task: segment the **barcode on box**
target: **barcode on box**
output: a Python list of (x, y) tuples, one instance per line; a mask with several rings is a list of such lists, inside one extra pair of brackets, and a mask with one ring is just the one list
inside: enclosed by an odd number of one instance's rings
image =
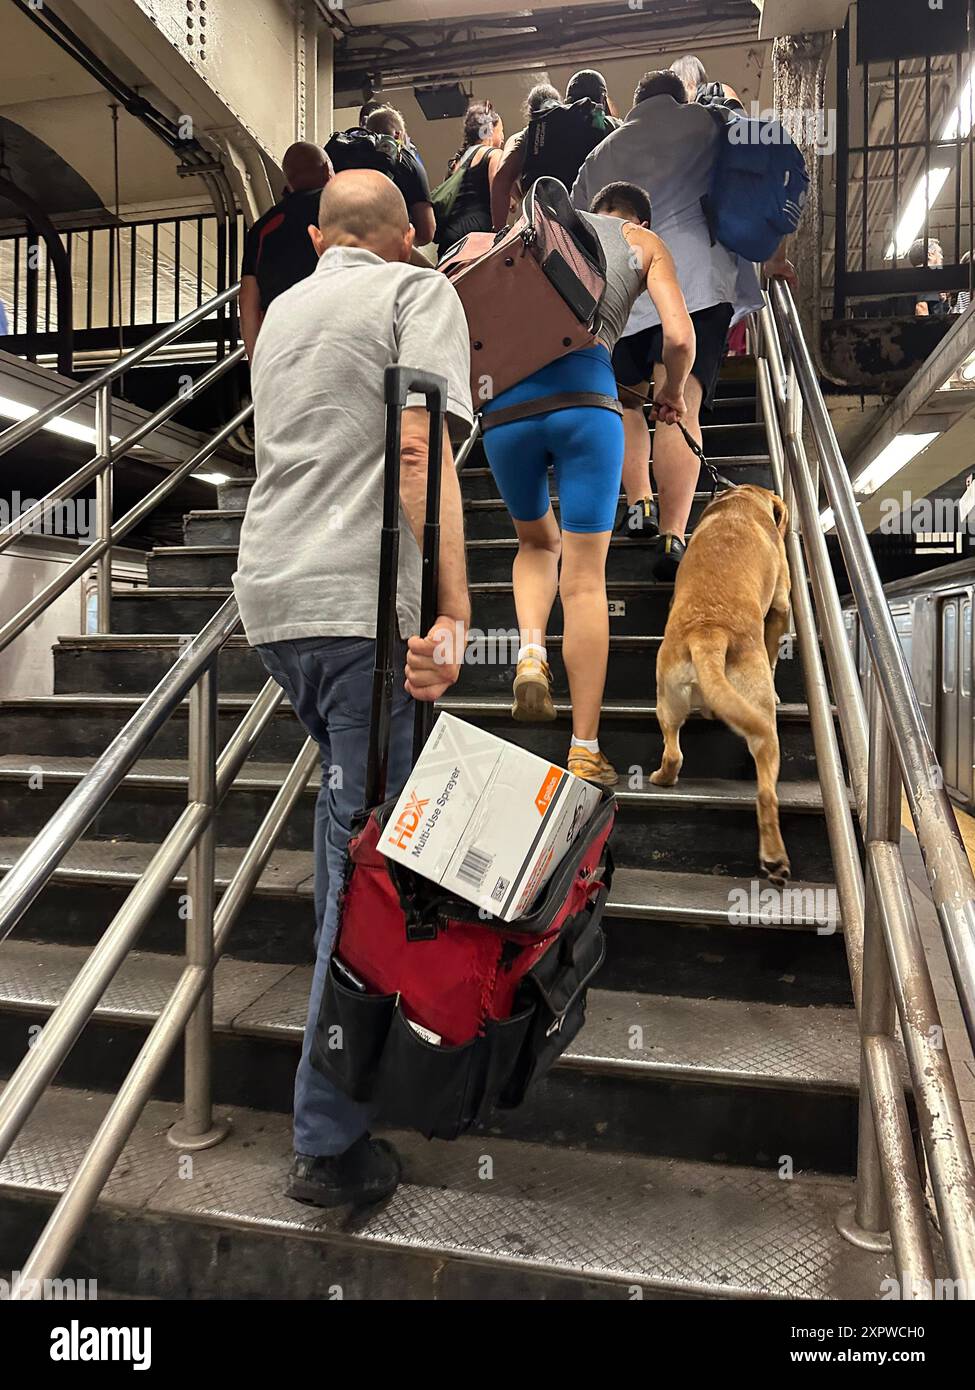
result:
[(466, 852), (457, 872), (457, 877), (472, 888), (479, 889), (483, 886), (484, 880), (493, 861), (494, 856), (487, 854), (482, 850), (472, 846)]

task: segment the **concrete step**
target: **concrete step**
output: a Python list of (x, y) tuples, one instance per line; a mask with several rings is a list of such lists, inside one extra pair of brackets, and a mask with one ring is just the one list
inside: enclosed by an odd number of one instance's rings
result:
[[(682, 872), (720, 873), (751, 878), (758, 870), (754, 783), (731, 779), (683, 777), (675, 788), (655, 787), (635, 772), (616, 789), (620, 810), (613, 844), (619, 863)], [(89, 757), (108, 742), (107, 724), (124, 722), (126, 698), (84, 701), (85, 718), (77, 718), (72, 727), (88, 744), (64, 753), (19, 741), (16, 724), (0, 718), (0, 756), (10, 755), (7, 778), (0, 781), (2, 816), (26, 833), (36, 833), (62, 801), (82, 771), (66, 768), (62, 776), (34, 778), (36, 788), (25, 795), (22, 789), (46, 752), (55, 757)], [(166, 757), (143, 759), (92, 823), (91, 836), (102, 839), (160, 838), (170, 829), (186, 801), (186, 771), (173, 757), (185, 756), (185, 711), (166, 725), (152, 749), (158, 757), (160, 740), (167, 739)], [(796, 778), (779, 783), (779, 802), (783, 833), (791, 857), (793, 877), (831, 882), (833, 875), (819, 782)], [(282, 781), (286, 766), (252, 759), (239, 775), (218, 814), (218, 840), (223, 845), (249, 844)], [(310, 788), (297, 804), (282, 833), (281, 846), (300, 850), (311, 843), (315, 791)], [(301, 732), (288, 711), (271, 722), (262, 757), (289, 756), (288, 743), (296, 752)], [(51, 702), (72, 697), (41, 697), (24, 719), (35, 735), (50, 717)], [(102, 737), (95, 735), (93, 709), (102, 718)], [(11, 752), (11, 747), (38, 749), (28, 755)], [(57, 745), (56, 725), (47, 731), (50, 741)], [(184, 748), (171, 746), (182, 735)]]
[[(55, 694), (113, 693), (149, 693), (177, 658), (182, 647), (175, 634), (150, 634), (131, 636), (114, 634), (106, 636), (62, 637), (54, 647)], [(491, 632), (480, 629), (469, 638), (466, 665), (454, 693), (508, 698), (514, 676), (519, 637), (515, 628)], [(656, 686), (656, 659), (661, 637), (611, 637), (605, 698), (616, 701), (637, 694), (653, 697)], [(230, 639), (218, 657), (220, 690), (236, 694), (257, 693), (268, 677), (258, 656), (241, 637)], [(775, 676), (780, 699), (786, 703), (802, 703), (805, 682), (796, 651), (780, 659)], [(562, 637), (556, 636), (547, 640), (555, 696), (568, 699), (568, 681), (562, 658)]]
[[(112, 605), (112, 632), (118, 634), (196, 634), (232, 593), (230, 584), (216, 586), (151, 588), (114, 591)], [(610, 581), (607, 586), (611, 628), (613, 635), (663, 635), (674, 585), (642, 579), (624, 581)], [(483, 630), (514, 627), (516, 621), (509, 567), (505, 579), (489, 583), (471, 582), (470, 591), (474, 622)], [(551, 636), (562, 633), (562, 605), (556, 600), (550, 623)], [(645, 551), (644, 543), (628, 540), (622, 542), (633, 551)]]
[[(483, 1126), (488, 1133), (583, 1148), (777, 1166), (782, 1152), (790, 1152), (797, 1167), (846, 1172), (854, 1162), (856, 1096), (859, 1072), (859, 1037), (853, 1008), (807, 1008), (591, 989), (586, 1025), (551, 1072), (515, 1112), (498, 1112)], [(307, 1009), (312, 968), (225, 960), (217, 966), (214, 991), (214, 1094), (218, 1104), (251, 1104), (263, 1110), (289, 1111)], [(104, 995), (86, 1031), (59, 1074), (60, 1084), (105, 1090), (117, 1088), (178, 979), (183, 964), (178, 957), (137, 952), (128, 957)], [(10, 1075), (29, 1045), (33, 1025), (46, 1021), (88, 956), (83, 948), (9, 941), (0, 986), (0, 1074)], [(155, 1092), (156, 1099), (178, 1099), (183, 1071), (175, 1057)]]
[[(784, 1182), (776, 1172), (569, 1149), (491, 1138), (492, 1182), (483, 1181), (483, 1135), (447, 1143), (391, 1134), (404, 1161), (404, 1182), (392, 1199), (349, 1220), (348, 1211), (325, 1212), (290, 1202), (281, 1193), (291, 1154), (288, 1120), (245, 1108), (230, 1111), (231, 1135), (221, 1146), (194, 1154), (194, 1182), (178, 1176), (163, 1132), (179, 1117), (177, 1106), (153, 1101), (146, 1109), (64, 1273), (111, 1270), (111, 1286), (144, 1296), (175, 1298), (286, 1298), (379, 1298), (528, 1299), (738, 1298), (877, 1299), (894, 1270), (892, 1260), (844, 1244), (835, 1227), (836, 1210), (853, 1199), (850, 1181), (806, 1173)], [(112, 1098), (59, 1088), (51, 1090), (0, 1170), (0, 1225), (9, 1261), (19, 1267)]]
[[(608, 936), (608, 956), (599, 979), (602, 988), (661, 992), (706, 998), (715, 996), (770, 1003), (848, 1006), (851, 995), (835, 889), (830, 883), (794, 883), (782, 891), (756, 881), (716, 875), (672, 873), (618, 866), (604, 917)], [(84, 839), (69, 851), (50, 884), (17, 926), (18, 939), (91, 946), (98, 940), (157, 849), (146, 842)], [(313, 955), (313, 857), (307, 850), (277, 851), (234, 926), (227, 954), (234, 959), (291, 964), (309, 964)], [(147, 951), (178, 956), (185, 950), (185, 925), (180, 914), (186, 875), (179, 875), (139, 939)], [(225, 889), (244, 854), (242, 847), (218, 847), (215, 881), (218, 897)], [(30, 842), (25, 836), (0, 839), (0, 875), (11, 867)]]
[[(764, 441), (758, 452), (741, 455), (710, 454), (709, 460), (720, 474), (737, 483), (753, 483), (767, 487), (771, 487), (771, 465)], [(499, 500), (500, 496), (495, 479), (483, 455), (478, 463), (473, 455), (460, 475), (461, 489), (466, 502), (478, 500)], [(698, 481), (699, 495), (711, 495), (712, 481), (709, 473), (702, 469)], [(549, 470), (550, 492), (555, 495), (554, 470)]]

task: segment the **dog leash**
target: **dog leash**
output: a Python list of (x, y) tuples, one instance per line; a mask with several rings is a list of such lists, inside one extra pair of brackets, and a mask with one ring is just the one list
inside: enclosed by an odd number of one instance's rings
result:
[(735, 488), (737, 485), (721, 474), (705, 455), (701, 447), (681, 422), (677, 422), (688, 448), (692, 451), (711, 478), (711, 494), (712, 500), (719, 488), (723, 490)]

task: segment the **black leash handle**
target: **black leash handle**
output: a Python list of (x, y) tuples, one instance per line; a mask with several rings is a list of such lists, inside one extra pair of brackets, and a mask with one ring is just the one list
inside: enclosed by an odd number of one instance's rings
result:
[[(711, 490), (712, 499), (718, 489), (730, 489), (738, 486), (719, 473), (715, 467), (706, 456), (701, 446), (690, 434), (682, 422), (676, 421), (677, 426), (680, 430), (688, 447), (697, 458), (710, 477), (712, 485)], [(654, 423), (668, 423), (659, 421), (654, 414)], [(655, 406), (650, 402), (652, 411)]]
[[(411, 393), (423, 394), (429, 414), (429, 435), (421, 597), (421, 636), (426, 634), (436, 618), (437, 589), (439, 573), (439, 529), (443, 427), (447, 396), (447, 383), (445, 377), (402, 366), (388, 366), (384, 374), (384, 398), (386, 407), (384, 488), (376, 630), (376, 642), (365, 787), (365, 809), (378, 805), (385, 796), (391, 723), (393, 680), (392, 654), (398, 629), (397, 611), (398, 563), (399, 559), (400, 463), (402, 412)], [(430, 702), (417, 702), (414, 727), (414, 762), (420, 753), (432, 726), (433, 706)]]

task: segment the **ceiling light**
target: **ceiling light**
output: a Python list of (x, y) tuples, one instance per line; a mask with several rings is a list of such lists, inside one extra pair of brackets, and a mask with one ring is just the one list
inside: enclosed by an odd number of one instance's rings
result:
[(894, 475), (906, 467), (922, 450), (939, 437), (939, 431), (924, 433), (897, 435), (859, 474), (853, 481), (854, 491), (864, 497), (871, 495)]
[[(95, 431), (92, 427), (64, 419), (56, 418), (44, 424), (43, 429), (80, 442), (95, 445), (96, 441)], [(25, 420), (38, 413), (37, 408), (0, 396), (0, 415), (16, 422)], [(119, 441), (119, 437), (111, 435), (111, 442), (116, 445)]]
[(231, 481), (230, 476), (220, 472), (196, 472), (190, 475), (195, 479), (217, 485)]

